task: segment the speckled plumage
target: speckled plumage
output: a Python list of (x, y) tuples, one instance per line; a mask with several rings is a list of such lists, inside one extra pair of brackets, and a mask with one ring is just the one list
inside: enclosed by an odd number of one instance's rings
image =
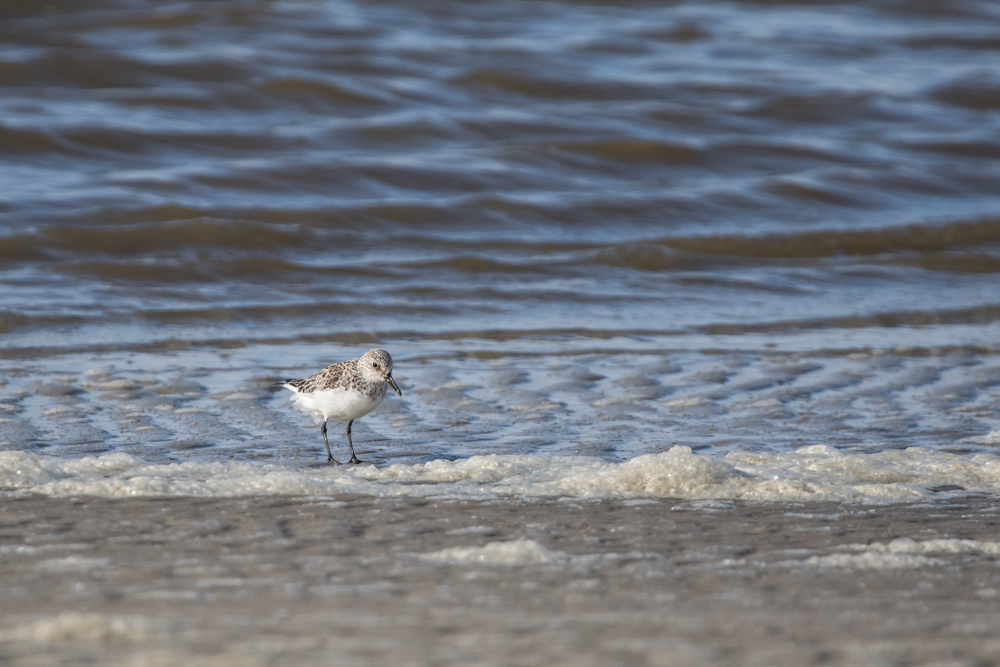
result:
[(330, 462), (339, 463), (332, 457), (326, 432), (327, 421), (331, 418), (348, 422), (347, 433), (351, 450), (351, 463), (359, 463), (354, 451), (351, 435), (352, 421), (369, 413), (381, 404), (390, 385), (401, 397), (401, 392), (391, 376), (393, 360), (387, 351), (373, 348), (360, 358), (333, 364), (307, 378), (287, 380), (282, 386), (294, 392), (291, 399), (300, 410), (318, 417), (322, 422), (322, 431)]
[(383, 378), (362, 371), (371, 363), (378, 363), (390, 373), (393, 362), (388, 352), (380, 349), (373, 349), (360, 358), (336, 363), (326, 367), (314, 375), (301, 379), (290, 379), (285, 382), (300, 393), (313, 393), (318, 391), (342, 388), (370, 393), (380, 391), (384, 397), (386, 390), (386, 382)]

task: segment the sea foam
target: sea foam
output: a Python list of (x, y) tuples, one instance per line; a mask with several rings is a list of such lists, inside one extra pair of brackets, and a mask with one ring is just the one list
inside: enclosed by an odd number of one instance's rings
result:
[(227, 461), (150, 464), (123, 452), (69, 459), (42, 456), (24, 452), (0, 452), (0, 489), (46, 495), (151, 496), (333, 495), (352, 494), (462, 498), (533, 497), (608, 498), (668, 498), (714, 500), (896, 502), (1000, 492), (1000, 458), (991, 454), (953, 454), (920, 448), (864, 453), (846, 452), (825, 446), (812, 446), (782, 453), (736, 451), (720, 457), (694, 453), (689, 447), (677, 446), (660, 453), (646, 454), (621, 462), (576, 456), (526, 455), (482, 455), (454, 461), (432, 460), (427, 463), (303, 468), (285, 465)]

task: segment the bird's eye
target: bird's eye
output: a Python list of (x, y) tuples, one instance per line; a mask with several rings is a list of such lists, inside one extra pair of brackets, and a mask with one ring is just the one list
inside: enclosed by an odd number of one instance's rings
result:
[(379, 368), (379, 364), (377, 362), (373, 362), (373, 368), (377, 369)]

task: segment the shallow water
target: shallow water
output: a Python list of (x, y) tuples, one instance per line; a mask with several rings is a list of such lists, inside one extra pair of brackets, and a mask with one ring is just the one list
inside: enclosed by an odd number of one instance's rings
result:
[[(558, 525), (558, 503), (685, 503), (706, 522), (719, 510), (735, 526), (734, 502), (787, 516), (775, 532), (808, 533), (824, 502), (857, 513), (905, 513), (994, 498), (1000, 486), (1000, 92), (1000, 14), (995, 3), (970, 0), (849, 3), (741, 2), (379, 2), (33, 2), (14, 0), (0, 5), (0, 479), (4, 503), (39, 502), (25, 520), (62, 552), (39, 571), (69, 576), (29, 611), (4, 617), (0, 647), (12, 661), (31, 663), (35, 636), (132, 636), (115, 611), (116, 586), (77, 600), (72, 576), (131, 575), (108, 549), (118, 529), (101, 524), (94, 554), (44, 525), (72, 525), (72, 498), (154, 496), (173, 499), (101, 501), (123, 513), (225, 503), (374, 503), (368, 526), (398, 503), (441, 502), (445, 515), (468, 502)], [(955, 609), (987, 608), (993, 542), (976, 518), (919, 538), (946, 540), (926, 551), (867, 532), (861, 519), (843, 529), (846, 552), (806, 539), (797, 558), (855, 573), (889, 562), (914, 567), (887, 615), (930, 643), (916, 653), (859, 643), (856, 653), (834, 651), (858, 625), (816, 622), (814, 640), (831, 651), (800, 652), (787, 598), (764, 598), (789, 652), (769, 654), (752, 631), (731, 651), (702, 650), (736, 621), (725, 613), (696, 615), (701, 629), (668, 647), (648, 627), (595, 654), (626, 664), (800, 664), (821, 660), (868, 664), (944, 660), (963, 638), (991, 638), (983, 618), (942, 631)], [(368, 466), (328, 469), (318, 429), (271, 382), (304, 375), (375, 346), (391, 351), (403, 392), (354, 425), (355, 444)], [(514, 527), (497, 539), (443, 544), (433, 535), (385, 538), (381, 548), (456, 558), (535, 558), (555, 568), (586, 556), (598, 591), (610, 592), (619, 564), (600, 544), (570, 549)], [(168, 604), (163, 625), (150, 620), (151, 662), (247, 661), (211, 649), (257, 624), (196, 638), (167, 627), (180, 608)], [(263, 618), (290, 608), (283, 638), (261, 654), (265, 664), (330, 657), (289, 648), (295, 622), (316, 618), (279, 595), (246, 612)], [(373, 570), (353, 595), (377, 623), (387, 570), (423, 576), (438, 566), (414, 559)], [(426, 600), (492, 599), (498, 616), (525, 609), (490, 582), (482, 590), (442, 587)], [(524, 655), (552, 665), (543, 624), (479, 639), (523, 636)], [(632, 609), (659, 619), (670, 592), (633, 583)], [(567, 663), (587, 624), (572, 615), (553, 631)], [(559, 576), (537, 583), (544, 614), (556, 614), (569, 581)], [(844, 614), (873, 609), (847, 576), (835, 583)], [(933, 611), (926, 626), (903, 622), (906, 590)], [(182, 554), (198, 549), (198, 535), (182, 531), (166, 539)], [(979, 571), (940, 557), (950, 548), (974, 551)], [(940, 604), (940, 566), (965, 595)], [(439, 655), (427, 644), (424, 661), (463, 662), (462, 650)], [(157, 654), (163, 638), (184, 636), (184, 652)], [(193, 591), (216, 586), (212, 568), (194, 573)], [(709, 547), (698, 531), (676, 538), (698, 553)], [(90, 659), (75, 643), (45, 659)], [(636, 618), (609, 612), (608, 627), (624, 632)], [(739, 532), (724, 531), (721, 552), (740, 550)], [(354, 646), (358, 661), (401, 657)], [(346, 452), (346, 438), (331, 428), (334, 454)], [(158, 602), (130, 602), (144, 619)], [(104, 599), (99, 616), (58, 616), (86, 611)], [(609, 521), (620, 531), (630, 524), (626, 512)], [(714, 595), (705, 578), (689, 590)], [(282, 587), (317, 583), (289, 576)], [(475, 623), (457, 634), (474, 643)]]

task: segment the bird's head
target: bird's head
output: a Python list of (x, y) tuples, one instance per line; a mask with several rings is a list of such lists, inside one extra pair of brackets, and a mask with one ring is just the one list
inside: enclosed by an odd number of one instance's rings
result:
[(361, 371), (367, 376), (377, 381), (387, 382), (401, 398), (402, 393), (392, 377), (393, 362), (391, 356), (387, 351), (380, 349), (372, 349), (360, 358)]

